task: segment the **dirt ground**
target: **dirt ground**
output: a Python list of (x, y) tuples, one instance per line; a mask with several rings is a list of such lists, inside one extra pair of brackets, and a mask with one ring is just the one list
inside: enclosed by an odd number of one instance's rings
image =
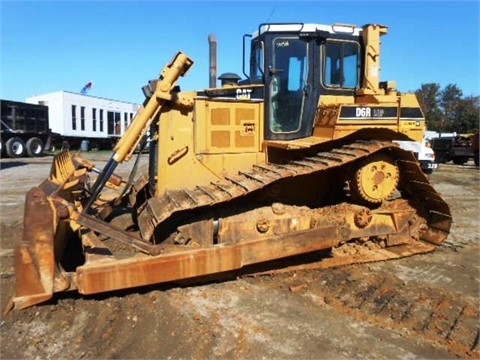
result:
[[(263, 276), (248, 276), (216, 282), (181, 286), (156, 286), (95, 296), (80, 296), (73, 292), (54, 296), (52, 301), (23, 310), (16, 310), (1, 318), (0, 358), (5, 359), (97, 359), (101, 358), (222, 359), (429, 359), (479, 358), (480, 220), (480, 184), (479, 171), (471, 162), (464, 166), (443, 163), (431, 176), (431, 180), (450, 206), (453, 216), (453, 225), (447, 241), (435, 252), (392, 261), (349, 266), (324, 270), (307, 270)], [(3, 311), (13, 294), (14, 277), (13, 264), (13, 243), (22, 233), (23, 204), (25, 193), (48, 175), (52, 158), (47, 157), (32, 159), (1, 159), (0, 164), (0, 209), (1, 223), (0, 262), (1, 306)], [(108, 154), (89, 152), (88, 156), (101, 168)], [(121, 164), (118, 174), (127, 175), (131, 164)], [(145, 169), (146, 154), (140, 166), (140, 171)]]

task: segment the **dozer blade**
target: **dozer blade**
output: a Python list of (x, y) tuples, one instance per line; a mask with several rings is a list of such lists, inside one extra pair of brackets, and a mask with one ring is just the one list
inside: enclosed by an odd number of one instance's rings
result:
[(54, 213), (44, 191), (38, 187), (32, 189), (28, 192), (26, 197), (23, 236), (15, 248), (15, 272), (16, 276), (15, 285), (15, 295), (14, 299), (15, 307), (23, 308), (46, 301), (52, 297), (54, 290), (55, 271), (56, 265), (54, 250)]
[(51, 298), (54, 292), (66, 290), (70, 285), (69, 281), (60, 271), (56, 254), (60, 246), (55, 243), (55, 238), (62, 235), (59, 225), (59, 211), (55, 206), (52, 198), (61, 190), (69, 186), (68, 182), (76, 170), (69, 152), (65, 151), (55, 156), (49, 178), (42, 182), (40, 186), (32, 188), (26, 195), (24, 213), (23, 236), (16, 242), (14, 252), (15, 286), (15, 293), (9, 307), (14, 307), (20, 309), (43, 302)]

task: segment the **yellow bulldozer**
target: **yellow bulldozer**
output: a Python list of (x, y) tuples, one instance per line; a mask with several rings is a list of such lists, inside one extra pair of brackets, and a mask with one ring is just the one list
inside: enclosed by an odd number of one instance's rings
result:
[[(75, 291), (81, 294), (92, 294), (167, 282), (176, 282), (244, 270), (251, 265), (267, 265), (278, 259), (294, 259), (298, 265), (307, 260), (320, 268), (397, 258), (433, 251), (447, 238), (452, 220), (449, 207), (429, 182), (413, 153), (402, 148), (402, 142), (421, 142), (425, 131), (425, 119), (414, 94), (400, 94), (393, 81), (380, 82), (380, 38), (388, 32), (386, 25), (370, 24), (360, 27), (346, 24), (264, 23), (252, 34), (244, 35), (243, 79), (236, 74), (226, 73), (219, 77), (222, 85), (216, 86), (216, 50), (210, 61), (210, 86), (202, 90), (182, 91), (176, 82), (193, 67), (194, 61), (181, 51), (164, 67), (159, 76), (142, 88), (145, 101), (102, 170), (79, 153), (60, 152), (54, 157), (50, 176), (26, 195), (23, 237), (15, 245), (15, 293), (9, 308), (20, 309), (46, 301), (58, 292)], [(148, 172), (136, 175), (136, 161), (127, 180), (115, 174), (116, 165), (136, 157), (148, 142)]]

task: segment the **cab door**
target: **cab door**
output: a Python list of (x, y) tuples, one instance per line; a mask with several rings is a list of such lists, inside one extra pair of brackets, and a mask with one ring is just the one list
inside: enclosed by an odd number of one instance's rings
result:
[(291, 35), (273, 34), (265, 38), (265, 61), (264, 65), (265, 91), (265, 106), (266, 118), (265, 131), (266, 139), (273, 140), (289, 140), (311, 136), (314, 118), (313, 112), (307, 111), (315, 101), (311, 95), (312, 89), (312, 76), (309, 64), (310, 51), (308, 41)]

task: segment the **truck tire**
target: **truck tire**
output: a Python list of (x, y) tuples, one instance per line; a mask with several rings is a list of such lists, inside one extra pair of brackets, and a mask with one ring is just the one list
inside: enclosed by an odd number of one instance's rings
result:
[(18, 158), (23, 156), (24, 155), (26, 146), (23, 140), (17, 137), (13, 137), (13, 138), (8, 139), (5, 145), (6, 149), (5, 150), (7, 155), (12, 158)]
[(467, 161), (468, 163), (468, 157), (462, 156), (456, 156), (455, 158), (454, 156), (452, 160), (454, 164), (459, 165), (464, 165)]
[(38, 137), (33, 137), (28, 140), (26, 144), (26, 148), (27, 154), (31, 157), (38, 157), (42, 155), (44, 150), (44, 145), (41, 139), (37, 138)]
[(474, 163), (478, 168), (479, 164), (479, 152), (477, 151), (474, 155)]

